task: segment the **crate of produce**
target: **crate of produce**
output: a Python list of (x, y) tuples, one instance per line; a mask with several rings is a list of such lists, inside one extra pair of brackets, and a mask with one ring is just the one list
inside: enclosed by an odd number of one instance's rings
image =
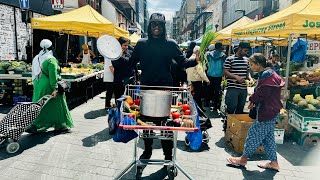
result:
[(63, 73), (62, 75), (61, 73), (61, 78), (64, 79), (75, 79), (80, 78), (84, 76), (85, 75), (81, 73), (79, 74), (75, 74)]
[(294, 128), (293, 129), (291, 133), (291, 136), (294, 141), (298, 143), (297, 144), (304, 146), (308, 146), (319, 145), (320, 143), (320, 133), (315, 133), (301, 132), (301, 131)]
[(297, 111), (292, 109), (290, 110), (289, 111), (289, 124), (295, 128), (302, 132), (316, 133), (320, 133), (320, 120), (319, 116), (317, 117), (307, 117), (302, 115)]
[(284, 137), (285, 131), (286, 130), (282, 129), (275, 128), (274, 131), (275, 140), (276, 144), (283, 144), (284, 140)]
[(288, 110), (294, 110), (298, 112), (302, 115), (308, 117), (320, 117), (320, 97), (315, 98), (315, 96), (311, 95), (307, 95), (302, 97), (300, 94), (295, 94), (292, 100), (293, 101), (288, 101), (286, 105)]

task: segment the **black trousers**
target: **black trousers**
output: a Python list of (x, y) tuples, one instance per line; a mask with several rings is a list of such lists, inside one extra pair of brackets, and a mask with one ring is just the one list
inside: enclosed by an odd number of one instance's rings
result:
[[(163, 148), (163, 153), (165, 157), (165, 160), (172, 160), (172, 156), (173, 142), (172, 140), (161, 140), (162, 150)], [(143, 139), (144, 141), (145, 147), (144, 154), (149, 155), (151, 156), (152, 152), (152, 149), (153, 139)], [(157, 121), (152, 121), (158, 126), (162, 125), (161, 124), (161, 120)]]
[(203, 86), (202, 81), (193, 81), (192, 83), (194, 91), (194, 97), (193, 97), (199, 107), (199, 109), (200, 107), (202, 111), (203, 109), (202, 100), (201, 100), (203, 96)]
[(106, 87), (107, 87), (106, 94), (105, 107), (110, 107), (110, 102), (114, 93), (115, 96), (115, 99), (117, 99), (121, 97), (124, 93), (125, 89), (125, 87), (122, 83), (112, 82), (107, 82)]
[(222, 77), (212, 77), (208, 76), (208, 77), (210, 81), (209, 91), (207, 93), (208, 96), (207, 101), (213, 100), (211, 101), (213, 101), (213, 105), (215, 108), (219, 108), (221, 102), (220, 101), (220, 93), (221, 87)]

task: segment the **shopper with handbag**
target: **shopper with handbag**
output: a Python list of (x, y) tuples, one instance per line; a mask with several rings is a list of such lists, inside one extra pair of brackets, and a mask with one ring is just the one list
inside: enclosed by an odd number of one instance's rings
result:
[(53, 55), (52, 46), (52, 42), (47, 39), (43, 39), (39, 45), (43, 48), (38, 55), (33, 59), (32, 66), (32, 79), (34, 88), (32, 101), (36, 102), (42, 97), (46, 95), (52, 95), (53, 97), (46, 105), (42, 110), (40, 114), (33, 123), (25, 132), (33, 133), (46, 131), (49, 128), (54, 128), (55, 132), (69, 132), (73, 125), (73, 121), (67, 105), (66, 98), (64, 91), (68, 90), (67, 84), (63, 81), (61, 81), (60, 70), (57, 59)]
[(259, 75), (257, 86), (254, 93), (249, 98), (250, 103), (248, 107), (252, 111), (250, 116), (256, 120), (249, 129), (244, 147), (244, 151), (242, 157), (235, 157), (227, 158), (228, 162), (234, 165), (241, 166), (245, 166), (247, 163), (248, 157), (252, 155), (256, 150), (260, 144), (263, 144), (267, 157), (270, 162), (259, 164), (258, 167), (266, 169), (279, 170), (279, 166), (277, 160), (276, 150), (276, 146), (274, 134), (274, 128), (280, 112), (281, 107), (282, 109), (281, 96), (281, 89), (285, 84), (282, 78), (271, 68), (267, 68), (267, 64), (266, 59), (262, 54), (257, 53), (250, 57), (249, 61), (251, 69)]

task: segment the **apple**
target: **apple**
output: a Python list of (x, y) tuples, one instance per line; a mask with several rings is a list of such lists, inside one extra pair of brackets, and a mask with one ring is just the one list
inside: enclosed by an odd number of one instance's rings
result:
[(182, 106), (182, 102), (178, 102), (177, 106), (178, 104), (178, 106)]
[(185, 115), (191, 115), (191, 111), (189, 110), (185, 110)]
[(134, 102), (129, 102), (128, 104), (131, 106), (135, 104)]

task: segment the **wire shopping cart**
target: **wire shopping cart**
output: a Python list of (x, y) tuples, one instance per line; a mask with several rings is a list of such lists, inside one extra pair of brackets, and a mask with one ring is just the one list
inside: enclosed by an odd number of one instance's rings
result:
[[(138, 168), (147, 165), (166, 165), (169, 179), (174, 179), (177, 175), (178, 169), (189, 179), (193, 179), (179, 164), (176, 157), (177, 151), (177, 141), (178, 131), (191, 132), (196, 132), (200, 129), (196, 126), (196, 121), (198, 114), (197, 110), (196, 105), (193, 100), (191, 93), (188, 89), (179, 87), (148, 86), (134, 85), (126, 85), (125, 96), (130, 96), (134, 100), (139, 99), (141, 96), (140, 92), (143, 92), (143, 88), (152, 89), (159, 89), (171, 92), (172, 96), (172, 100), (171, 107), (177, 107), (178, 102), (189, 105), (190, 107), (190, 115), (182, 115), (181, 119), (182, 118), (187, 118), (188, 120), (193, 122), (193, 126), (183, 127), (185, 126), (173, 126), (173, 120), (170, 115), (162, 121), (160, 127), (151, 122), (145, 120), (143, 125), (137, 123), (142, 121), (138, 117), (137, 113), (131, 112), (126, 111), (125, 101), (122, 102), (120, 109), (120, 117), (121, 121), (119, 127), (125, 130), (135, 130), (139, 135), (138, 137), (143, 139), (147, 138), (151, 139), (172, 140), (173, 142), (173, 155), (172, 160), (164, 160), (152, 159), (148, 160), (144, 159), (139, 160), (137, 156), (137, 150), (138, 138), (135, 138), (134, 143), (134, 156), (132, 162), (122, 171), (114, 179), (119, 179), (130, 169), (134, 166), (136, 166), (136, 179), (140, 179), (142, 174), (142, 168)], [(122, 120), (127, 116), (133, 117), (134, 123), (127, 124)], [(143, 97), (140, 102), (143, 103)], [(152, 117), (147, 118), (152, 120)], [(141, 117), (142, 120), (142, 114)]]

